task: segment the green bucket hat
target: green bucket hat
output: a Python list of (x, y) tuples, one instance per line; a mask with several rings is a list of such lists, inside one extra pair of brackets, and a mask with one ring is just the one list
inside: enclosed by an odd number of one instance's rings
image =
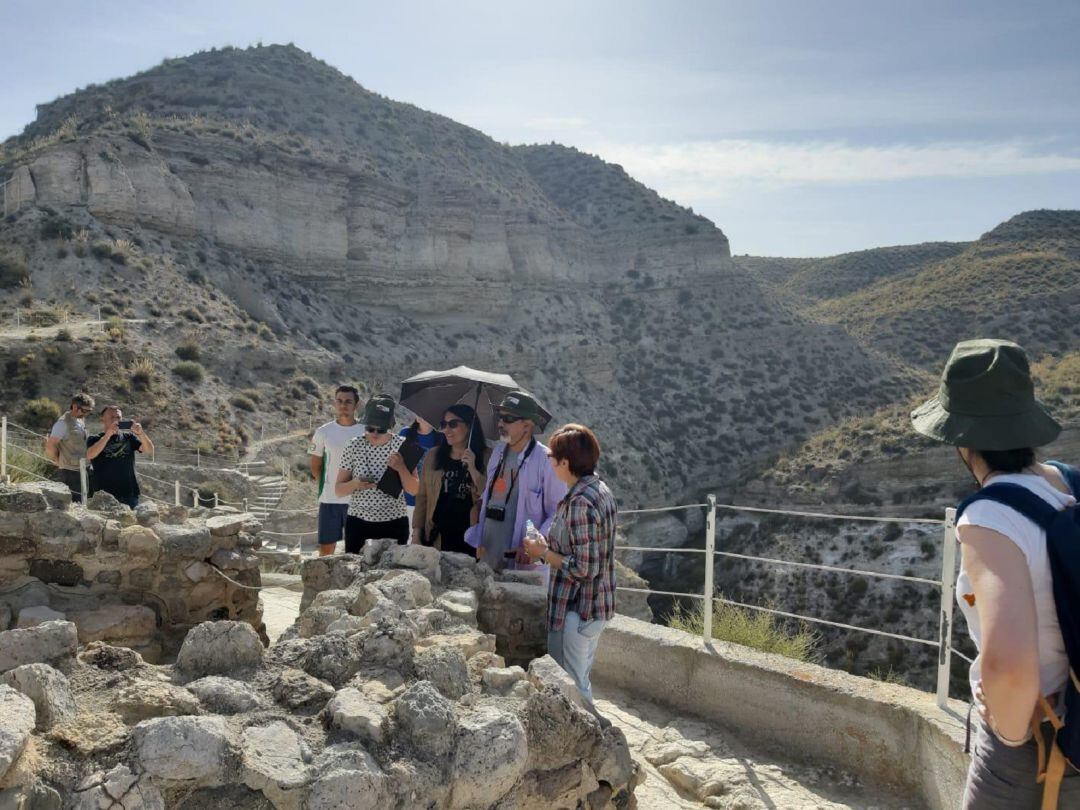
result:
[(514, 390), (505, 394), (498, 406), (498, 410), (520, 418), (530, 420), (539, 426), (543, 426), (548, 418), (546, 413), (535, 398), (527, 392), (522, 390)]
[(394, 414), (396, 402), (389, 394), (375, 394), (366, 403), (361, 421), (364, 425), (389, 430), (394, 424)]
[(919, 433), (947, 444), (979, 450), (996, 451), (1038, 447), (1048, 444), (1059, 435), (1061, 428), (1035, 397), (1028, 360), (1022, 348), (1013, 342), (993, 339), (961, 341), (953, 350), (943, 372), (938, 394), (911, 413), (913, 427)]

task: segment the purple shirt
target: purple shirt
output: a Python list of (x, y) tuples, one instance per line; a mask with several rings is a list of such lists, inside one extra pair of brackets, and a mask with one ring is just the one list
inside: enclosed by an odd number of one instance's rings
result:
[[(556, 477), (548, 458), (546, 446), (536, 441), (536, 446), (521, 465), (516, 485), (517, 495), (517, 507), (516, 518), (509, 549), (520, 548), (525, 532), (526, 521), (531, 520), (541, 534), (547, 536), (559, 502), (567, 495), (567, 486)], [(501, 442), (491, 454), (487, 471), (489, 486), (485, 488), (482, 498), (478, 523), (466, 531), (465, 540), (473, 548), (480, 547), (486, 521), (485, 513), (488, 505), (490, 487), (508, 445)], [(519, 566), (513, 560), (508, 560), (507, 568), (540, 570), (547, 567), (541, 564)]]

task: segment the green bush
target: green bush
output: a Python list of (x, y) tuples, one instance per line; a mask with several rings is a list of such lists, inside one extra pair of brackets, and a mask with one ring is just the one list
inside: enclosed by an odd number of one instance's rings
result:
[(30, 277), (25, 261), (10, 252), (0, 252), (0, 289), (17, 287)]
[(202, 382), (205, 372), (203, 367), (199, 362), (183, 361), (173, 367), (173, 373), (182, 379), (197, 384)]
[[(788, 632), (781, 624), (782, 620), (772, 614), (740, 608), (715, 599), (713, 609), (713, 638), (741, 645), (764, 652), (777, 654), (803, 662), (816, 662), (819, 656), (818, 651), (819, 636), (804, 625), (797, 632)], [(699, 602), (694, 608), (688, 609), (678, 605), (664, 620), (670, 626), (701, 637), (704, 627), (704, 606)]]
[(39, 455), (32, 454), (26, 450), (17, 446), (8, 444), (8, 472), (12, 483), (30, 483), (37, 482), (44, 478), (49, 478), (52, 465)]
[(232, 406), (237, 409), (249, 412), (255, 412), (255, 403), (250, 399), (242, 395), (234, 395), (229, 401)]
[(46, 397), (42, 397), (27, 401), (23, 407), (21, 414), (21, 420), (27, 427), (35, 430), (44, 431), (50, 428), (56, 420), (60, 417), (62, 410), (61, 406), (54, 401)]
[(181, 360), (198, 362), (201, 357), (201, 351), (199, 345), (193, 341), (186, 341), (175, 347), (175, 353)]

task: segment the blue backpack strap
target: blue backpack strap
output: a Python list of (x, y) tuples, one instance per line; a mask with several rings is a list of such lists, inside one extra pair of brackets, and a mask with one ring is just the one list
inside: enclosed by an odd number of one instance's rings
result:
[(1049, 460), (1046, 463), (1056, 468), (1059, 472), (1072, 491), (1074, 497), (1080, 499), (1080, 469), (1059, 461)]
[(1021, 485), (1008, 483), (996, 483), (984, 487), (961, 502), (957, 508), (957, 522), (969, 506), (977, 501), (988, 500), (1002, 504), (1018, 512), (1031, 520), (1046, 532), (1058, 516), (1058, 510), (1037, 495)]

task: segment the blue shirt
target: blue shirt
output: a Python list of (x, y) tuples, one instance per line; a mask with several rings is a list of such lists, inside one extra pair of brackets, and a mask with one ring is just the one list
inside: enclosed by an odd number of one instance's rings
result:
[[(416, 438), (418, 442), (425, 452), (436, 446), (440, 442), (441, 435), (438, 431), (433, 429), (430, 433), (425, 435), (417, 431)], [(415, 506), (415, 496), (406, 492), (404, 493), (405, 501), (407, 506)], [(408, 435), (410, 428), (406, 427), (401, 430), (398, 435), (404, 437)], [(419, 476), (422, 467), (422, 457), (416, 468), (415, 471)]]

